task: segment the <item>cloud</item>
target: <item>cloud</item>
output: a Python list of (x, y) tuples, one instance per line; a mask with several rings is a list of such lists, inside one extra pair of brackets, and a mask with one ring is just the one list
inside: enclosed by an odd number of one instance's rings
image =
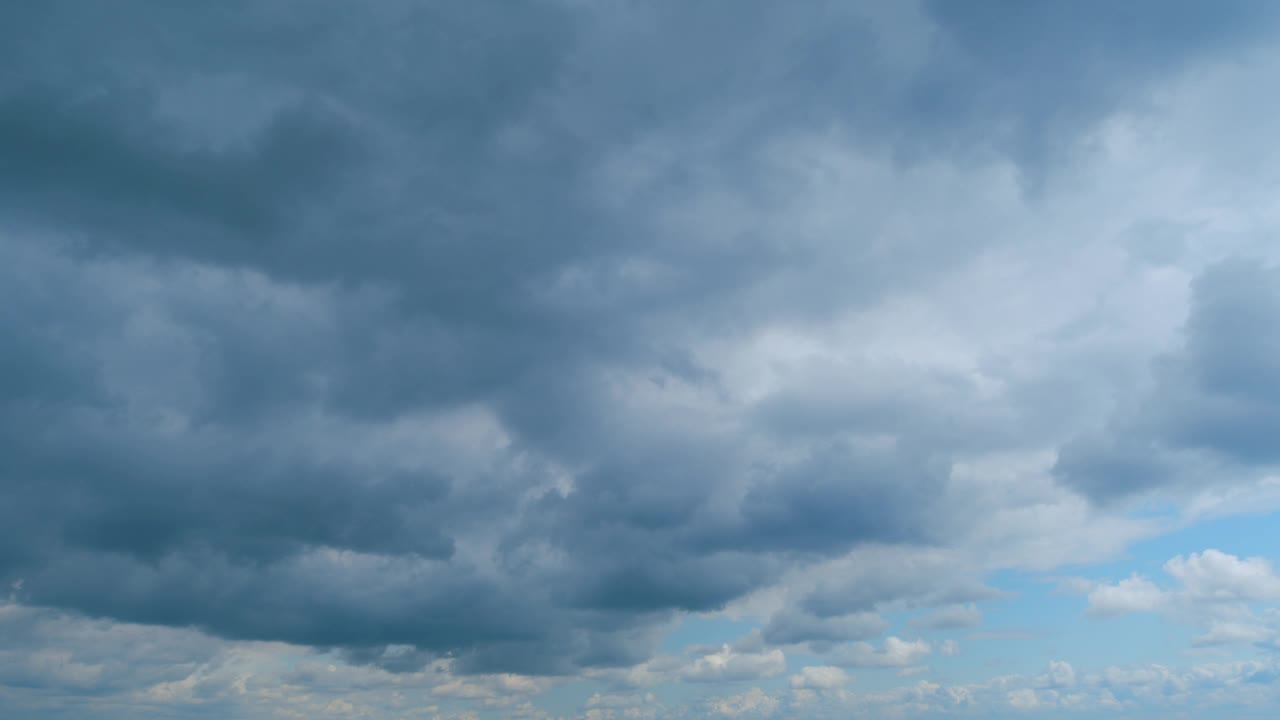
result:
[(762, 630), (762, 638), (765, 642), (776, 645), (789, 645), (803, 643), (826, 645), (854, 640), (863, 640), (879, 636), (888, 627), (888, 623), (876, 613), (861, 613), (823, 618), (801, 611), (785, 610), (772, 616)]
[[(1207, 257), (1195, 240), (1160, 249), (1155, 226), (1250, 236), (1273, 198), (1221, 202), (1209, 194), (1234, 168), (1175, 172), (1200, 154), (1187, 115), (1246, 96), (1216, 74), (1221, 103), (1180, 92), (1216, 62), (1268, 44), (1276, 15), (1262, 5), (968, 8), (942, 3), (812, 8), (762, 3), (463, 3), (228, 2), (190, 11), (125, 0), (109, 7), (4, 6), (0, 20), (0, 508), (0, 578), (27, 612), (61, 612), (130, 637), (185, 637), (191, 655), (130, 675), (87, 636), (60, 643), (23, 632), (6, 687), (51, 683), (70, 697), (135, 689), (150, 701), (235, 706), (234, 694), (270, 695), (229, 667), (316, 655), (384, 690), (420, 680), (425, 707), (475, 701), (513, 712), (557, 676), (632, 683), (757, 680), (786, 674), (782, 647), (819, 651), (851, 667), (912, 667), (933, 650), (929, 641), (886, 638), (882, 612), (922, 612), (914, 627), (935, 630), (975, 625), (991, 571), (1097, 559), (1150, 529), (1105, 502), (1274, 466), (1276, 269), (1266, 261)], [(765, 597), (782, 598), (761, 615), (760, 646), (663, 657), (662, 636), (679, 616), (717, 613)], [(1272, 598), (1258, 564), (1203, 554), (1166, 569), (1190, 597)], [(1137, 579), (1093, 590), (1098, 613), (1155, 607), (1157, 593)], [(373, 712), (377, 699), (357, 689), (297, 703), (311, 717)], [(775, 714), (779, 702), (759, 689), (707, 706), (723, 715)], [(284, 692), (336, 681), (312, 667)], [(1223, 617), (1205, 643), (1249, 634)], [(903, 693), (926, 705), (947, 691), (924, 683)], [(1166, 342), (1184, 301), (1190, 310), (1180, 345)], [(267, 645), (228, 660), (212, 643)]]
[(1015, 709), (1024, 711), (1034, 709), (1038, 707), (1040, 703), (1037, 695), (1034, 690), (1027, 688), (1010, 691), (1007, 696), (1009, 705)]
[(950, 553), (930, 549), (890, 548), (875, 552), (852, 553), (834, 567), (839, 569), (820, 581), (814, 589), (801, 600), (801, 607), (819, 616), (825, 617), (884, 608), (909, 607), (932, 607), (1000, 597), (1000, 592), (975, 580), (963, 562)]
[(1280, 312), (1280, 293), (1276, 289), (1280, 270), (1254, 260), (1234, 259), (1209, 266), (1195, 279), (1183, 346), (1161, 359), (1155, 370), (1155, 386), (1136, 405), (1115, 417), (1103, 436), (1083, 436), (1063, 448), (1056, 471), (1063, 480), (1096, 500), (1109, 500), (1165, 486), (1179, 486), (1246, 479), (1255, 475), (1249, 471), (1274, 466), (1277, 459), (1263, 429), (1272, 426), (1280, 415), (1280, 398), (1274, 390), (1280, 386), (1280, 348), (1273, 339)]
[(1261, 557), (1242, 558), (1210, 548), (1200, 553), (1174, 557), (1164, 564), (1164, 571), (1179, 584), (1175, 589), (1163, 590), (1146, 578), (1136, 575), (1117, 583), (1096, 585), (1088, 594), (1091, 611), (1102, 613), (1153, 610), (1171, 601), (1200, 605), (1280, 600), (1280, 576), (1269, 561)]
[(976, 683), (948, 685), (922, 680), (914, 684), (883, 690), (817, 694), (800, 690), (801, 704), (793, 705), (803, 716), (824, 717), (858, 712), (873, 717), (893, 717), (895, 713), (919, 716), (962, 714), (976, 714), (986, 717), (1021, 717), (1029, 712), (1106, 714), (1144, 712), (1208, 714), (1220, 703), (1237, 703), (1250, 708), (1264, 708), (1276, 698), (1277, 689), (1273, 667), (1267, 662), (1204, 663), (1177, 669), (1160, 665), (1110, 666), (1094, 672), (1078, 672), (1068, 664), (1054, 660), (1045, 673), (1039, 675), (1011, 674)]
[(778, 711), (779, 702), (765, 693), (759, 688), (753, 688), (747, 692), (711, 701), (710, 708), (714, 713), (729, 717), (769, 717)]
[(802, 668), (800, 672), (790, 677), (789, 681), (791, 689), (829, 690), (843, 688), (852, 682), (851, 676), (841, 668), (828, 666), (807, 666)]
[(1193, 601), (1239, 601), (1280, 600), (1280, 577), (1269, 561), (1260, 557), (1242, 559), (1214, 549), (1209, 549), (1201, 553), (1193, 553), (1186, 557), (1178, 556), (1168, 561), (1164, 567), (1166, 573), (1180, 584)]
[[(1032, 158), (1051, 158), (1064, 150), (1050, 140), (1053, 129), (1071, 128), (1116, 100), (1116, 93), (1130, 92), (1145, 79), (1169, 71), (1170, 67), (1227, 45), (1238, 46), (1271, 22), (1272, 11), (1247, 1), (1231, 3), (1222, 15), (1212, 17), (1193, 3), (1142, 2), (1123, 8), (1092, 8), (1087, 12), (1047, 5), (993, 6), (977, 12), (953, 7), (945, 2), (929, 2), (930, 11), (939, 19), (945, 38), (971, 51), (963, 65), (952, 73), (976, 72), (991, 78), (981, 102), (1017, 107), (1027, 114), (1007, 128), (1001, 137)], [(1141, 17), (1147, 23), (1142, 31), (1117, 36), (1118, 29)], [(1037, 85), (1037, 78), (1050, 76), (1060, 78), (1052, 93)], [(1023, 63), (1034, 72), (1008, 74), (1000, 71), (1013, 63)], [(1070, 54), (1065, 48), (1084, 49), (1078, 42), (1089, 46), (1083, 56)], [(937, 103), (965, 102), (946, 93)]]
[(847, 667), (902, 667), (914, 665), (932, 652), (931, 644), (923, 640), (903, 640), (893, 636), (887, 637), (880, 649), (867, 642), (856, 642), (831, 654), (828, 660), (836, 665)]
[(1211, 622), (1207, 631), (1193, 639), (1193, 645), (1197, 647), (1206, 647), (1239, 644), (1262, 644), (1275, 640), (1277, 636), (1275, 628), (1269, 628), (1262, 624), (1256, 624), (1245, 622), (1215, 621)]
[(1077, 683), (1077, 677), (1074, 669), (1071, 664), (1064, 661), (1050, 661), (1045, 677), (1045, 684), (1051, 687), (1061, 688), (1064, 687), (1074, 687)]
[(725, 645), (719, 651), (703, 655), (697, 658), (679, 673), (682, 679), (694, 682), (725, 682), (758, 680), (776, 676), (786, 672), (786, 662), (783, 651), (775, 649), (752, 653), (738, 652)]
[[(1210, 548), (1200, 553), (1174, 557), (1164, 564), (1164, 571), (1176, 584), (1171, 588), (1161, 588), (1145, 578), (1135, 575), (1116, 584), (1098, 584), (1088, 595), (1088, 613), (1096, 615), (1116, 615), (1133, 612), (1161, 612), (1170, 621), (1201, 627), (1202, 632), (1193, 639), (1193, 646), (1203, 648), (1244, 644), (1267, 648), (1280, 634), (1275, 609), (1264, 606), (1280, 601), (1280, 578), (1269, 561), (1260, 557), (1242, 558)], [(1257, 611), (1260, 604), (1264, 611), (1260, 616)]]
[(1145, 578), (1135, 575), (1111, 585), (1101, 585), (1088, 593), (1088, 612), (1098, 615), (1112, 615), (1155, 610), (1162, 606), (1166, 599), (1164, 592), (1157, 586)]
[(911, 626), (923, 630), (944, 630), (975, 627), (981, 624), (983, 616), (981, 611), (973, 603), (964, 605), (950, 605), (927, 614), (913, 618), (910, 622)]

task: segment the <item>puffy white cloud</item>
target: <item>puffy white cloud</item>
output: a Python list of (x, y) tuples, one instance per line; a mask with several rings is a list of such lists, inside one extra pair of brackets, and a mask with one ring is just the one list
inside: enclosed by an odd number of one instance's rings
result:
[(1024, 688), (1008, 692), (1007, 696), (1008, 704), (1012, 707), (1018, 710), (1030, 710), (1039, 706), (1040, 702), (1035, 690), (1028, 688)]
[(786, 671), (786, 661), (784, 653), (780, 649), (763, 650), (759, 652), (742, 652), (732, 649), (727, 643), (720, 650), (698, 657), (680, 671), (679, 676), (685, 680), (695, 682), (724, 682), (754, 680), (777, 676)]
[(1280, 634), (1275, 627), (1270, 627), (1261, 623), (1212, 620), (1207, 630), (1194, 638), (1193, 643), (1197, 646), (1202, 647), (1240, 643), (1260, 644), (1277, 638)]
[(830, 666), (806, 666), (798, 673), (793, 675), (789, 678), (790, 686), (794, 689), (830, 690), (846, 687), (852, 682), (852, 677), (842, 668)]
[(1046, 686), (1057, 688), (1064, 688), (1075, 687), (1077, 680), (1075, 670), (1071, 664), (1064, 661), (1055, 661), (1050, 662), (1046, 673), (1044, 677)]
[(805, 712), (815, 717), (842, 717), (851, 715), (878, 718), (948, 715), (955, 713), (984, 717), (1023, 717), (1023, 713), (1065, 711), (1106, 716), (1115, 711), (1181, 713), (1191, 717), (1218, 716), (1226, 706), (1241, 705), (1264, 711), (1280, 699), (1280, 667), (1272, 661), (1256, 661), (1203, 664), (1180, 668), (1157, 665), (1108, 667), (1096, 672), (1080, 672), (1064, 661), (1052, 661), (1044, 673), (1036, 675), (1006, 675), (971, 684), (949, 685), (926, 681), (885, 690), (802, 695)]
[(1156, 610), (1164, 605), (1167, 599), (1165, 593), (1151, 581), (1136, 574), (1113, 585), (1100, 585), (1088, 593), (1088, 612), (1097, 615), (1115, 615)]
[(1173, 582), (1170, 587), (1162, 588), (1145, 578), (1136, 575), (1114, 584), (1095, 583), (1088, 594), (1088, 613), (1099, 616), (1118, 615), (1135, 612), (1161, 612), (1169, 621), (1192, 624), (1204, 629), (1193, 640), (1194, 645), (1201, 648), (1239, 644), (1268, 645), (1280, 637), (1280, 619), (1275, 608), (1269, 608), (1259, 617), (1251, 604), (1280, 601), (1280, 577), (1269, 560), (1259, 557), (1242, 558), (1214, 549), (1208, 549), (1203, 552), (1174, 557), (1164, 564), (1164, 570)]
[(717, 699), (710, 702), (710, 709), (715, 713), (729, 717), (769, 717), (775, 714), (779, 707), (780, 702), (757, 687), (753, 687), (749, 691), (739, 694)]
[(869, 642), (857, 642), (834, 652), (829, 657), (829, 661), (835, 664), (848, 667), (902, 667), (914, 665), (933, 651), (930, 642), (920, 639), (907, 641), (890, 635), (879, 648)]
[[(585, 702), (585, 711), (582, 716), (584, 720), (649, 720), (666, 716), (668, 710), (652, 693), (619, 695), (595, 693)], [(543, 712), (541, 717), (550, 720), (550, 716)]]
[(1280, 576), (1269, 561), (1261, 557), (1241, 558), (1213, 549), (1208, 549), (1201, 553), (1193, 553), (1186, 557), (1178, 556), (1168, 561), (1164, 567), (1165, 572), (1180, 583), (1182, 590), (1190, 600), (1211, 602), (1224, 601), (1280, 600)]

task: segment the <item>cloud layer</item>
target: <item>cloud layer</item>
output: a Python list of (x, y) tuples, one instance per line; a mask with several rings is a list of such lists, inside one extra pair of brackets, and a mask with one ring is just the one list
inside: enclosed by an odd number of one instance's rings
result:
[[(437, 697), (501, 704), (577, 678), (601, 683), (596, 718), (633, 704), (635, 688), (659, 683), (730, 684), (736, 692), (701, 700), (703, 712), (750, 718), (782, 711), (769, 682), (823, 702), (851, 702), (849, 668), (892, 668), (908, 675), (959, 650), (953, 633), (985, 623), (987, 606), (1010, 598), (991, 577), (1111, 558), (1132, 542), (1266, 495), (1280, 417), (1280, 258), (1272, 248), (1274, 156), (1256, 120), (1274, 109), (1256, 88), (1275, 71), (1276, 10), (1268, 3), (989, 3), (822, 4), (630, 2), (227, 2), (193, 10), (134, 0), (106, 5), (54, 2), (0, 8), (0, 546), (0, 579), (14, 594), (6, 610), (135, 634), (180, 633), (196, 655), (119, 679), (88, 642), (85, 656), (13, 630), (32, 653), (0, 686), (51, 682), (86, 693), (132, 687), (196, 697), (230, 648), (322, 658), (391, 685), (413, 677)], [(1207, 550), (1166, 564), (1177, 591), (1138, 575), (1088, 589), (1091, 615), (1275, 599), (1267, 562)], [(1080, 681), (1065, 682), (911, 686), (902, 701), (930, 708), (986, 692), (1015, 708), (1070, 706), (1074, 683), (1089, 707), (1128, 707), (1106, 680)], [(749, 617), (740, 638), (673, 652), (663, 640), (681, 621)], [(1219, 615), (1200, 644), (1256, 636), (1247, 621)], [(1241, 683), (1265, 671), (1252, 665), (1222, 671)]]

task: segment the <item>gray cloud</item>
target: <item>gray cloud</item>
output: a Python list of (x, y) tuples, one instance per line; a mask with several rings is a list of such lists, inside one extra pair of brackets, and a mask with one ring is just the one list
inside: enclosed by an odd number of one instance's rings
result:
[(808, 644), (817, 651), (827, 650), (836, 644), (857, 640), (864, 640), (877, 637), (888, 628), (888, 623), (877, 614), (867, 612), (825, 617), (820, 617), (803, 611), (785, 610), (774, 615), (762, 630), (762, 639), (769, 644), (778, 645)]
[(1153, 369), (1154, 386), (1136, 405), (1117, 415), (1101, 436), (1083, 436), (1064, 447), (1057, 463), (1058, 477), (1092, 497), (1103, 501), (1167, 485), (1195, 486), (1230, 480), (1251, 468), (1270, 468), (1279, 460), (1270, 431), (1280, 420), (1280, 344), (1276, 340), (1280, 322), (1279, 270), (1243, 259), (1213, 265), (1196, 278), (1182, 346), (1157, 362)]
[(974, 580), (966, 568), (957, 565), (956, 560), (944, 553), (926, 551), (921, 553), (892, 552), (876, 557), (864, 557), (836, 578), (823, 581), (801, 601), (802, 607), (823, 618), (858, 611), (907, 607), (935, 607), (997, 598), (1002, 595), (999, 591)]
[[(861, 8), (789, 8), (765, 3), (580, 5), (552, 2), (219, 4), (188, 12), (155, 3), (9, 5), (0, 20), (0, 332), (0, 579), (23, 579), (21, 602), (138, 623), (196, 627), (218, 636), (340, 648), (347, 658), (405, 672), (447, 655), (461, 672), (561, 673), (638, 664), (658, 648), (657, 630), (676, 612), (714, 610), (778, 580), (786, 570), (870, 544), (942, 544), (959, 519), (947, 488), (957, 454), (1018, 444), (1022, 408), (983, 408), (979, 383), (961, 373), (927, 372), (897, 388), (843, 382), (861, 366), (836, 363), (821, 383), (763, 392), (725, 379), (732, 363), (714, 345), (743, 343), (780, 326), (806, 328), (908, 291), (999, 243), (993, 232), (953, 233), (949, 214), (930, 226), (909, 182), (936, 156), (967, 171), (997, 162), (1043, 177), (1055, 168), (1048, 146), (1076, 141), (1090, 123), (1190, 57), (1251, 36), (1269, 13), (1257, 5), (1149, 14), (1163, 25), (1131, 42), (1104, 36), (1108, 82), (1042, 32), (1047, 15), (1085, 35), (1110, 27), (1110, 14), (1038, 5), (987, 9), (974, 16), (932, 4), (905, 20)], [(880, 606), (962, 603), (990, 596), (978, 582), (920, 574), (892, 583), (826, 584), (765, 629), (771, 643), (855, 639), (866, 629), (843, 619)], [(1273, 350), (1215, 320), (1265, 296), (1265, 274), (1202, 282), (1190, 358), (1194, 408), (1236, 392), (1224, 377), (1272, 372), (1213, 349), (1220, 340), (1245, 352)], [(1217, 417), (1242, 430), (1228, 438), (1188, 419), (1151, 437), (1249, 462), (1269, 459), (1252, 429), (1272, 418), (1264, 400)], [(853, 169), (821, 168), (825, 141), (848, 151)], [(972, 184), (964, 174), (924, 189), (940, 198)], [(824, 225), (815, 195), (832, 207), (853, 207)], [(1009, 52), (1042, 47), (1009, 75)], [(1052, 93), (1030, 79), (1049, 75), (1063, 84)], [(1235, 282), (1259, 296), (1232, 297)]]
[(944, 630), (975, 627), (981, 624), (983, 616), (981, 611), (973, 604), (965, 605), (951, 605), (912, 619), (911, 627), (927, 630)]

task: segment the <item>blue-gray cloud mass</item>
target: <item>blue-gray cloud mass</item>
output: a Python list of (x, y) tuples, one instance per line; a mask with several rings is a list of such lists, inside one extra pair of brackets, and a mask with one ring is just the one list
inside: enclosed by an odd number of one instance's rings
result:
[[(938, 550), (983, 533), (1018, 490), (978, 496), (951, 482), (962, 458), (1049, 449), (1057, 482), (1102, 507), (1154, 489), (1195, 487), (1279, 462), (1280, 273), (1265, 260), (1226, 259), (1197, 272), (1180, 341), (1157, 356), (1084, 369), (1067, 355), (1030, 369), (1009, 355), (982, 359), (985, 377), (916, 359), (873, 357), (875, 338), (843, 338), (867, 354), (810, 363), (784, 384), (756, 379), (785, 361), (734, 366), (751, 348), (825, 333), (838, 319), (926, 289), (983, 258), (1042, 240), (1008, 228), (1000, 214), (956, 228), (953, 188), (978, 185), (993, 163), (1008, 170), (1012, 196), (1034, 207), (1097, 145), (1096, 124), (1122, 108), (1142, 112), (1153, 88), (1193, 66), (1274, 41), (1277, 5), (1263, 2), (935, 2), (907, 9), (826, 2), (389, 2), (366, 3), (8, 2), (0, 13), (0, 578), (22, 604), (114, 621), (198, 629), (220, 639), (284, 641), (405, 673), (451, 657), (458, 672), (557, 675), (640, 665), (660, 651), (662, 629), (679, 613), (719, 611), (800, 571), (865, 547)], [(763, 627), (765, 645), (835, 644), (878, 637), (884, 608), (939, 608), (998, 597), (996, 590), (936, 559), (816, 583)], [(845, 185), (795, 159), (815, 137), (852, 149), (870, 171)], [(1135, 367), (1149, 374), (1149, 386), (1104, 404), (1098, 398)], [(925, 177), (943, 162), (958, 174), (912, 195), (890, 177)], [(831, 186), (832, 224), (809, 208)]]

